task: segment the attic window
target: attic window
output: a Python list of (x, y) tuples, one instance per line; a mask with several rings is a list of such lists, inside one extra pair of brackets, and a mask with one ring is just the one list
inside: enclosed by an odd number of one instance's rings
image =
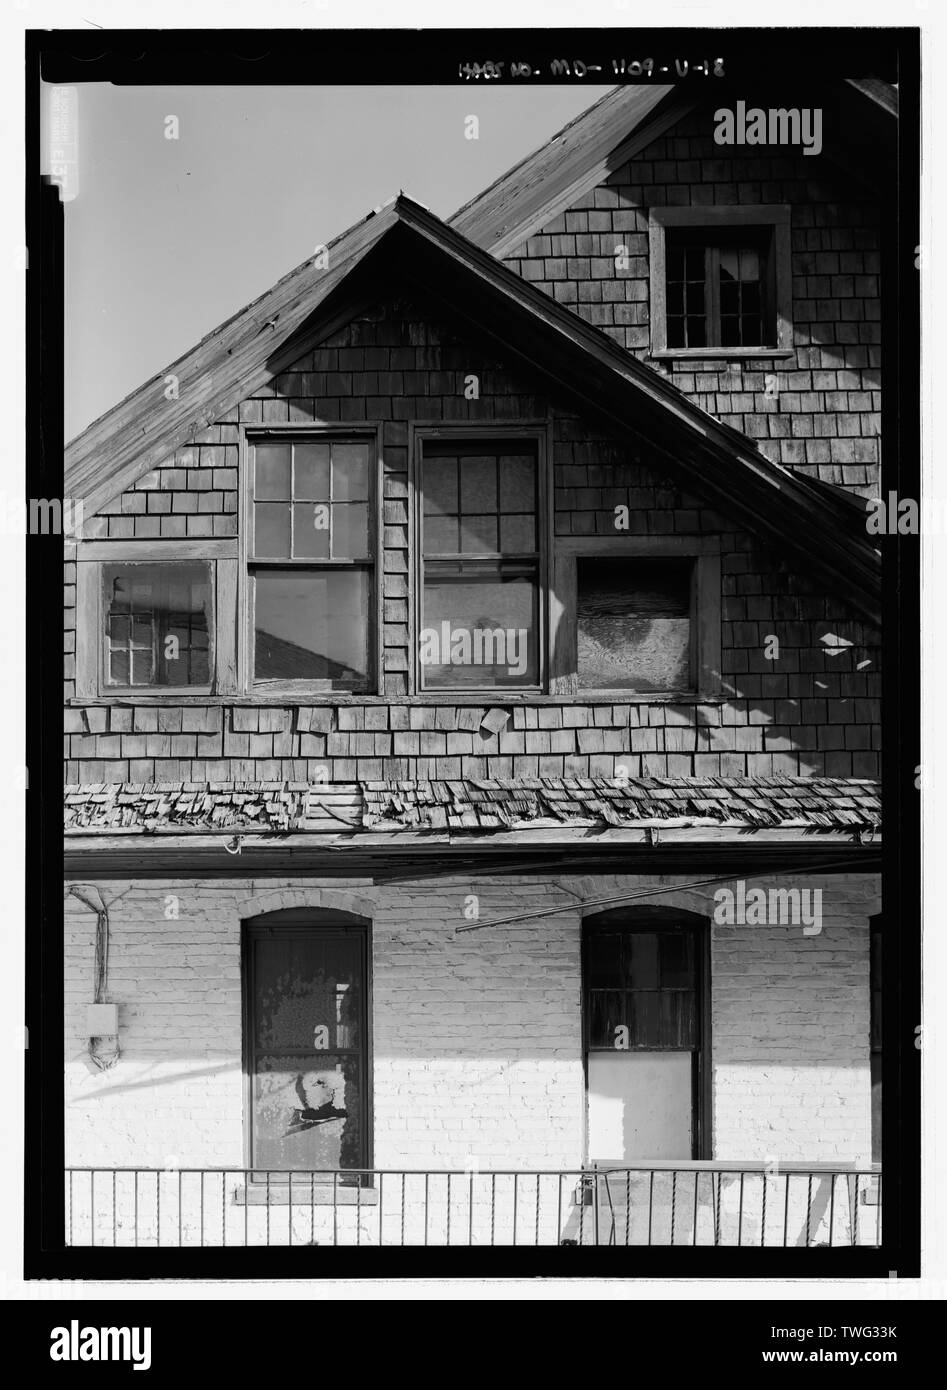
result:
[(783, 354), (792, 348), (789, 210), (777, 207), (727, 207), (713, 208), (656, 208), (651, 211), (651, 331), (653, 356), (734, 356)]
[(760, 347), (775, 343), (773, 291), (771, 284), (772, 255), (771, 236), (756, 229), (712, 235), (703, 230), (669, 229), (666, 244), (666, 305), (667, 347), (674, 348), (719, 346), (728, 347)]
[(103, 565), (105, 643), (105, 680), (110, 688), (145, 688), (180, 689), (211, 686), (211, 591), (209, 565), (202, 562), (163, 562), (147, 564), (135, 563)]
[(650, 559), (579, 557), (576, 574), (577, 664), (579, 689), (604, 690), (631, 690), (643, 693), (682, 692), (694, 689), (693, 620), (694, 561), (689, 559)]

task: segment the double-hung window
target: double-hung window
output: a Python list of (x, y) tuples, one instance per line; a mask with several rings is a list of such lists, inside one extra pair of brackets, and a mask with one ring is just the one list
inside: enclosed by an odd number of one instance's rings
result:
[(248, 544), (247, 552), (250, 623), (249, 681), (253, 686), (297, 684), (325, 690), (366, 691), (374, 686), (374, 441), (365, 437), (291, 436), (260, 437), (250, 442)]
[(538, 689), (542, 686), (540, 492), (538, 441), (527, 438), (431, 439), (423, 441), (420, 465), (420, 620), (418, 626), (419, 687), (423, 690), (450, 690), (506, 688)]

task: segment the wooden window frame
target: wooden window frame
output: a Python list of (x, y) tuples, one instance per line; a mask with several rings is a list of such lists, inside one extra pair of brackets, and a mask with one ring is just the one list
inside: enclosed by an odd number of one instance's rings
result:
[[(885, 1012), (884, 927), (883, 916), (879, 913), (869, 918), (869, 1075), (871, 1122), (872, 1162), (882, 1163), (884, 1119), (884, 1054), (883, 1033)], [(880, 1104), (877, 1111), (875, 1105), (875, 1085), (879, 1086)], [(880, 1007), (880, 1013), (876, 1012), (876, 998)]]
[(584, 1115), (585, 1135), (584, 1144), (586, 1163), (588, 1159), (587, 1105), (590, 1055), (611, 1051), (590, 1046), (590, 1031), (588, 942), (591, 935), (602, 934), (665, 931), (676, 929), (693, 933), (695, 966), (697, 975), (695, 995), (698, 1045), (692, 1055), (692, 1160), (711, 1160), (713, 1156), (712, 1103), (713, 1085), (712, 1022), (712, 934), (709, 920), (697, 913), (671, 907), (653, 906), (646, 908), (616, 908), (588, 914), (583, 917), (581, 935), (581, 996), (582, 1048), (585, 1103)]
[[(785, 358), (793, 355), (791, 247), (791, 212), (788, 205), (760, 205), (741, 206), (684, 207), (653, 207), (649, 215), (649, 238), (651, 357), (670, 359), (696, 359)], [(751, 229), (770, 229), (772, 238), (771, 253), (775, 292), (774, 308), (776, 341), (772, 346), (737, 346), (669, 347), (667, 340), (667, 289), (666, 236), (667, 228), (706, 229), (709, 237), (722, 230)]]
[[(409, 527), (409, 620), (409, 693), (448, 702), (458, 698), (501, 700), (506, 697), (541, 696), (550, 693), (550, 633), (549, 616), (550, 558), (554, 552), (552, 504), (553, 490), (549, 476), (550, 461), (553, 456), (550, 420), (516, 423), (414, 423), (409, 429), (409, 490), (412, 496)], [(537, 449), (537, 491), (536, 508), (539, 557), (537, 584), (538, 658), (539, 682), (534, 685), (440, 687), (424, 690), (423, 685), (418, 640), (421, 629), (424, 572), (422, 551), (423, 499), (421, 484), (424, 442), (474, 442), (479, 440), (528, 441)]]
[[(674, 702), (704, 697), (712, 698), (721, 694), (721, 574), (719, 537), (639, 537), (623, 535), (612, 537), (557, 537), (555, 544), (555, 571), (550, 608), (551, 693), (589, 700)], [(638, 692), (625, 688), (608, 689), (578, 687), (578, 648), (577, 559), (680, 559), (693, 561), (691, 596), (691, 665), (694, 676), (693, 686), (684, 691)]]
[[(312, 697), (315, 703), (327, 703), (339, 698), (354, 699), (380, 696), (383, 682), (382, 605), (384, 553), (381, 509), (382, 425), (302, 423), (240, 425), (239, 514), (239, 568), (236, 599), (239, 629), (237, 649), (237, 688), (242, 695), (264, 699), (271, 696)], [(369, 530), (370, 558), (366, 561), (298, 559), (255, 561), (249, 552), (253, 500), (251, 451), (255, 442), (270, 440), (340, 443), (367, 442), (373, 448), (374, 462), (369, 469)], [(363, 690), (338, 689), (328, 680), (254, 680), (254, 609), (250, 569), (257, 564), (273, 569), (328, 570), (367, 569), (371, 577), (368, 648), (371, 665), (370, 678)]]
[[(97, 699), (113, 698), (160, 701), (166, 698), (199, 698), (235, 693), (236, 540), (187, 539), (148, 540), (81, 541), (76, 544), (76, 698)], [(107, 650), (103, 585), (104, 566), (115, 564), (173, 564), (198, 561), (207, 564), (210, 584), (209, 625), (209, 684), (172, 686), (154, 684), (146, 686), (118, 686), (107, 683)]]
[[(253, 1164), (253, 1064), (255, 1053), (252, 1034), (252, 941), (259, 935), (300, 935), (318, 933), (355, 939), (359, 942), (363, 982), (361, 1023), (363, 1028), (364, 1045), (361, 1049), (359, 1119), (361, 1146), (360, 1162), (355, 1169), (372, 1169), (374, 1162), (372, 936), (372, 923), (352, 912), (321, 908), (276, 909), (241, 922), (241, 1006), (243, 1097), (243, 1153), (249, 1188), (262, 1186), (253, 1180), (253, 1173), (268, 1171)], [(366, 1186), (372, 1186), (372, 1174), (368, 1172), (361, 1181)]]

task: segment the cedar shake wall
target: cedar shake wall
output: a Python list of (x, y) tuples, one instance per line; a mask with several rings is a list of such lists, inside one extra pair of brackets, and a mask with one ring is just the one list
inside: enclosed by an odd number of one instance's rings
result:
[[(267, 880), (111, 882), (98, 885), (110, 909), (110, 998), (119, 1004), (122, 1056), (115, 1068), (99, 1073), (86, 1056), (85, 1008), (90, 1000), (96, 915), (72, 898), (66, 902), (66, 1155), (68, 1165), (243, 1166), (240, 944), (240, 920), (277, 907), (346, 907), (372, 919), (373, 969), (374, 1163), (380, 1167), (580, 1167), (584, 1154), (580, 941), (582, 904), (593, 898), (634, 890), (649, 880), (609, 875), (547, 881), (523, 878), (439, 881), (395, 886)], [(823, 888), (823, 931), (807, 937), (799, 927), (707, 926), (712, 932), (711, 970), (714, 1157), (725, 1160), (858, 1161), (870, 1156), (869, 917), (877, 908), (877, 883), (868, 875), (780, 879), (779, 887)], [(478, 894), (481, 921), (546, 905), (565, 909), (551, 918), (457, 936), (467, 893)], [(661, 902), (713, 917), (713, 890), (676, 890), (671, 878)], [(169, 894), (177, 900), (178, 919), (167, 919)]]
[[(812, 157), (788, 149), (776, 156), (747, 147), (721, 147), (713, 141), (713, 112), (711, 107), (687, 117), (506, 257), (507, 264), (669, 378), (700, 406), (748, 436), (771, 459), (870, 497), (877, 492), (880, 474), (880, 221), (876, 199), (823, 155)], [(650, 358), (649, 207), (692, 207), (789, 203), (791, 210), (793, 356), (789, 359), (718, 360), (712, 357), (666, 361)], [(629, 268), (616, 269), (616, 248), (627, 247)], [(775, 391), (767, 392), (767, 377), (776, 374)]]
[[(157, 537), (234, 536), (237, 528), (237, 422), (369, 422), (383, 425), (383, 526), (375, 575), (382, 587), (384, 661), (378, 698), (318, 696), (307, 702), (255, 695), (139, 703), (130, 697), (75, 702), (75, 563), (66, 564), (66, 781), (306, 780), (327, 775), (333, 781), (428, 778), (611, 775), (620, 762), (634, 775), (766, 775), (777, 773), (872, 777), (879, 773), (879, 671), (876, 633), (842, 604), (778, 562), (771, 543), (761, 543), (665, 477), (631, 441), (616, 441), (547, 398), (476, 345), (461, 340), (421, 306), (398, 300), (361, 315), (161, 467), (148, 475), (83, 528), (86, 539), (143, 539), (152, 552)], [(500, 691), (476, 705), (444, 695), (409, 705), (408, 424), (410, 420), (507, 424), (552, 419), (556, 534), (615, 537), (615, 506), (628, 506), (631, 536), (719, 536), (721, 575), (721, 697), (677, 702), (518, 696)], [(496, 705), (512, 711), (505, 729), (493, 735), (479, 729), (483, 713)], [(464, 377), (470, 372), (480, 377), (480, 400), (464, 399)], [(852, 643), (835, 656), (825, 650), (828, 635)], [(779, 659), (763, 656), (770, 635), (779, 638)]]

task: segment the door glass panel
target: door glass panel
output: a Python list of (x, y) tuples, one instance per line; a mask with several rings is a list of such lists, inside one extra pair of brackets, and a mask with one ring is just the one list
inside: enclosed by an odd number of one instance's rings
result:
[(361, 1122), (365, 1000), (364, 943), (360, 934), (319, 930), (317, 925), (311, 930), (254, 929), (250, 942), (249, 1059), (251, 1079), (252, 1165), (263, 1168), (299, 1170), (363, 1166)]

